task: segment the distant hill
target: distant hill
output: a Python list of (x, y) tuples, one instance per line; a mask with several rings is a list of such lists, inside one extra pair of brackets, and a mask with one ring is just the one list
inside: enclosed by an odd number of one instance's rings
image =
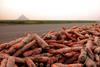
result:
[(20, 16), (19, 16), (17, 20), (29, 20), (26, 16), (22, 15)]

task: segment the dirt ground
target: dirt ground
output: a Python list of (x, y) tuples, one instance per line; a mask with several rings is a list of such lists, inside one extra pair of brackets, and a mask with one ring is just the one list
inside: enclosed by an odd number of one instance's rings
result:
[[(33, 32), (36, 33), (40, 35), (43, 33), (49, 31), (49, 30), (59, 30), (62, 26), (70, 27), (75, 25), (81, 26), (81, 25), (90, 25), (91, 23), (69, 23), (69, 24), (32, 24), (32, 25), (26, 25), (24, 24), (23, 26), (22, 24), (17, 24), (17, 25), (0, 25), (0, 42), (7, 42), (17, 38), (24, 35), (25, 32)], [(93, 24), (93, 23), (92, 24)]]

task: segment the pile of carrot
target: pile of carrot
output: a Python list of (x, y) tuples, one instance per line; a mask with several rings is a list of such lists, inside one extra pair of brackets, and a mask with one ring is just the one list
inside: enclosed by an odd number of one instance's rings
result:
[(15, 40), (5, 43), (1, 43), (0, 46), (0, 67), (100, 67), (100, 25), (98, 24), (94, 24), (92, 25), (74, 26), (69, 28), (67, 27), (63, 27), (58, 31), (49, 31), (40, 36), (38, 34), (34, 33), (28, 33), (21, 37)]

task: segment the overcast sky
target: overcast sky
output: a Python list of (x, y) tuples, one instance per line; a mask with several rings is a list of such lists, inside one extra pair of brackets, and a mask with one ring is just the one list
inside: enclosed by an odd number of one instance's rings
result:
[(9, 20), (7, 19), (12, 20), (17, 19), (20, 15), (24, 14), (28, 19), (33, 20), (99, 20), (100, 18), (100, 0), (0, 0), (0, 20)]

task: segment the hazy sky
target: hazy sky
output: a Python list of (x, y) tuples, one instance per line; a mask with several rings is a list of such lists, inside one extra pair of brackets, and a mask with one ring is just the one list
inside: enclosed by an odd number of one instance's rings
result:
[(23, 14), (28, 18), (31, 20), (73, 20), (71, 19), (78, 20), (76, 19), (81, 20), (99, 20), (100, 18), (100, 0), (0, 0), (0, 20), (5, 20), (12, 19), (10, 20), (16, 19), (21, 15)]

